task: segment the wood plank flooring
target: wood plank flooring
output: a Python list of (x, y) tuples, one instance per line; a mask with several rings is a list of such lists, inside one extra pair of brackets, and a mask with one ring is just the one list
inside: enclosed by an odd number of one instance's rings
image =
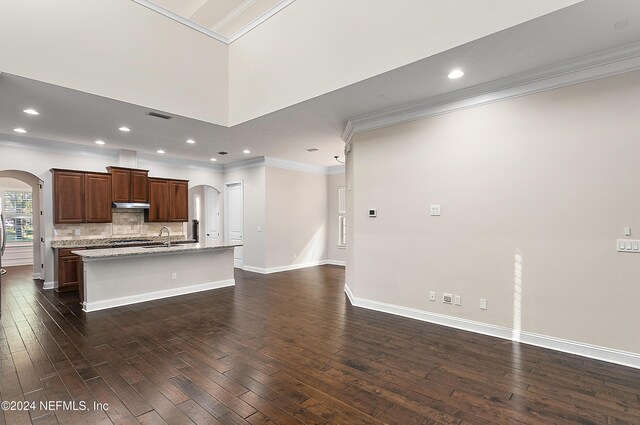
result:
[[(640, 371), (633, 369), (352, 307), (343, 293), (344, 270), (339, 267), (325, 266), (268, 275), (236, 271), (237, 286), (87, 314), (78, 307), (77, 293), (55, 294), (30, 279), (31, 267), (11, 267), (3, 278), (0, 330), (0, 399), (32, 402), (38, 407), (24, 411), (6, 409), (0, 416), (0, 424), (302, 424), (640, 424)], [(85, 403), (90, 409), (77, 411), (39, 404), (48, 401)], [(108, 410), (93, 409), (93, 402), (108, 404)]]

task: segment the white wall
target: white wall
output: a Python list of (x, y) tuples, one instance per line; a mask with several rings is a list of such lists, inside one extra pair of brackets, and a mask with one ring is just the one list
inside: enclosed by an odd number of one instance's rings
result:
[(326, 0), (322, 1), (296, 1), (229, 46), (229, 90), (230, 124), (234, 125), (326, 93), (452, 48), (578, 2), (578, 0), (483, 0), (432, 1), (410, 0), (397, 0), (393, 2), (362, 0)]
[(67, 0), (63, 1), (35, 0), (24, 1), (0, 0), (0, 71), (181, 115), (223, 125), (228, 123), (228, 46), (150, 10), (129, 0)]
[(294, 266), (313, 265), (326, 261), (327, 257), (327, 175), (270, 167), (266, 167), (266, 217), (267, 227), (266, 256), (266, 267), (268, 271)]
[[(266, 237), (267, 231), (265, 205), (265, 165), (257, 165), (246, 168), (238, 168), (225, 171), (224, 178), (224, 184), (243, 181), (244, 217), (244, 247), (243, 251), (244, 259), (244, 265), (250, 268), (259, 269), (265, 268), (266, 260)], [(224, 205), (225, 199), (221, 200), (220, 210), (225, 212)]]
[(338, 187), (345, 187), (345, 173), (329, 174), (327, 177), (327, 234), (327, 258), (329, 263), (338, 264), (344, 264), (346, 260), (345, 248), (338, 246)]
[[(640, 353), (640, 338), (633, 326), (640, 321), (639, 297), (640, 255), (616, 253), (616, 238), (623, 238), (623, 227), (632, 226), (634, 239), (640, 236), (640, 199), (638, 195), (640, 145), (637, 140), (640, 129), (637, 111), (640, 94), (640, 71), (412, 122), (356, 135), (347, 162), (350, 238), (347, 267), (347, 284), (357, 298), (461, 318), (507, 328), (636, 353)], [(428, 301), (428, 290), (462, 295), (462, 307)], [(430, 204), (442, 205), (442, 217), (429, 217)], [(378, 207), (378, 218), (368, 218), (365, 211), (372, 206)], [(479, 298), (487, 298), (489, 310), (479, 310)], [(518, 268), (523, 272), (518, 286)]]

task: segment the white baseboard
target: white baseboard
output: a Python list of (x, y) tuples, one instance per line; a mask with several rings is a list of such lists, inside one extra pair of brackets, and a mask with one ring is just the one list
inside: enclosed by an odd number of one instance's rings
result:
[(331, 265), (342, 266), (346, 266), (346, 261), (334, 260), (327, 260), (327, 264)]
[(44, 276), (43, 273), (34, 273), (33, 275), (33, 279), (36, 280), (44, 280)]
[(55, 282), (51, 281), (49, 282), (44, 282), (43, 287), (44, 290), (54, 289), (55, 285)]
[(288, 271), (311, 267), (329, 264), (328, 260), (319, 260), (317, 261), (309, 262), (289, 265), (285, 266), (281, 266), (268, 268), (263, 268), (244, 265), (243, 270), (257, 273), (266, 274)]
[(344, 290), (352, 305), (354, 306), (387, 313), (463, 330), (514, 341), (581, 356), (640, 369), (640, 354), (569, 340), (523, 331), (519, 332), (519, 338), (513, 329), (451, 316), (361, 298), (355, 297), (346, 284)]
[(158, 291), (137, 295), (127, 296), (92, 302), (83, 302), (83, 309), (86, 313), (105, 309), (115, 307), (133, 304), (170, 297), (221, 288), (235, 285), (235, 279), (229, 279), (218, 281), (205, 283), (183, 287)]

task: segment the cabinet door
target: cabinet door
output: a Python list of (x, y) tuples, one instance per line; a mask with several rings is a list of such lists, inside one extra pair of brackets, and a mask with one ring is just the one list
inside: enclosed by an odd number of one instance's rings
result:
[(156, 222), (164, 222), (169, 221), (169, 181), (167, 180), (149, 178), (149, 199), (150, 207), (146, 215), (147, 221)]
[(110, 169), (112, 177), (112, 202), (129, 202), (131, 195), (131, 174), (129, 170), (113, 168), (114, 169)]
[(110, 174), (88, 173), (84, 174), (85, 181), (84, 185), (85, 189), (85, 222), (90, 223), (108, 223), (112, 221), (112, 179)]
[(169, 203), (170, 207), (169, 218), (171, 222), (184, 222), (188, 221), (188, 183), (185, 181), (169, 181), (170, 191)]
[(54, 210), (54, 219), (56, 224), (65, 223), (82, 223), (84, 219), (84, 173), (81, 172), (53, 170), (54, 190), (53, 196)]
[(61, 291), (74, 290), (78, 288), (80, 280), (80, 257), (74, 255), (69, 256), (60, 257), (58, 261), (58, 290)]
[(148, 171), (141, 171), (131, 170), (130, 173), (131, 177), (130, 182), (130, 202), (149, 202), (149, 194), (148, 190), (149, 186), (148, 181)]

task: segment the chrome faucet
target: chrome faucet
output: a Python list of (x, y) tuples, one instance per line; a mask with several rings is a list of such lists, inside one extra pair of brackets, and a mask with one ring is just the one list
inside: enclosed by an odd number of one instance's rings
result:
[(162, 227), (158, 236), (160, 237), (163, 235), (163, 231), (166, 229), (167, 230), (168, 238), (166, 243), (167, 247), (171, 247), (171, 237), (170, 230), (168, 227), (164, 226), (165, 227)]

